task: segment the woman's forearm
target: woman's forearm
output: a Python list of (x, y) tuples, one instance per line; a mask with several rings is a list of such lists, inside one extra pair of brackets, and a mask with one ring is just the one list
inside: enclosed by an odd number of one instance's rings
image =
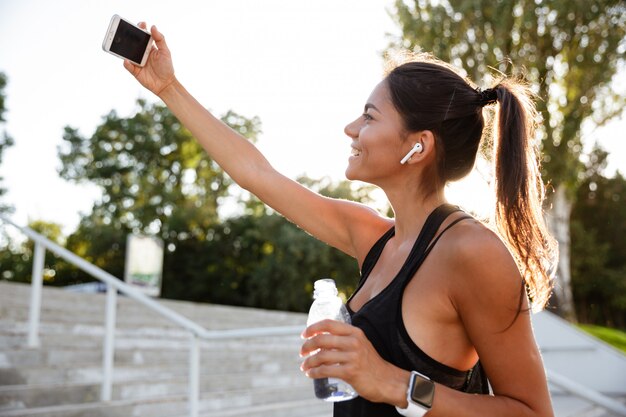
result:
[(178, 119), (192, 134), (213, 160), (237, 183), (244, 188), (249, 189), (252, 185), (250, 181), (264, 170), (272, 168), (266, 159), (251, 142), (231, 129), (231, 128), (214, 116), (195, 99), (177, 79), (161, 92), (159, 96)]

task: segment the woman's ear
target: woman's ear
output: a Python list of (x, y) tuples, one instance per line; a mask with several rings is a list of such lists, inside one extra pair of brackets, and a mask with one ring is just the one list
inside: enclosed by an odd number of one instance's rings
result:
[(404, 164), (408, 162), (413, 156), (414, 154), (422, 152), (423, 148), (422, 144), (420, 142), (416, 142), (409, 151), (402, 159), (399, 164)]
[(402, 163), (416, 163), (428, 159), (434, 155), (435, 139), (431, 130), (425, 130), (412, 133), (408, 136), (407, 141), (413, 145), (409, 153), (404, 158)]

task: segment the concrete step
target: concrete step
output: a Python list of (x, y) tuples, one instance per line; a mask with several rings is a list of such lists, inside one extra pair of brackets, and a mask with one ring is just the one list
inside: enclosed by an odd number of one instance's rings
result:
[[(209, 315), (198, 316), (197, 311), (192, 314), (180, 314), (208, 329), (216, 330), (221, 329), (259, 327), (268, 327), (294, 325), (304, 325), (306, 321), (306, 315), (298, 315), (285, 317), (279, 314), (255, 313), (246, 313), (240, 316), (237, 309), (229, 313), (208, 307), (200, 310)], [(47, 305), (46, 301), (42, 301), (41, 315), (43, 321), (53, 323), (74, 323), (103, 325), (105, 318), (104, 307), (91, 314), (81, 309), (80, 316), (68, 316), (67, 312), (61, 305), (57, 308), (52, 308)], [(122, 306), (117, 307), (117, 323), (122, 327), (140, 327), (156, 325), (163, 328), (179, 329), (179, 326), (166, 319), (153, 313), (141, 306), (142, 310), (138, 311), (128, 311)], [(5, 318), (17, 322), (28, 322), (28, 306), (14, 306), (3, 303), (0, 307), (0, 318)], [(103, 298), (94, 302), (105, 303)], [(176, 311), (180, 309), (175, 307), (171, 309)]]
[[(294, 417), (319, 415), (330, 409), (329, 404), (314, 398), (312, 392), (286, 393), (281, 389), (263, 388), (252, 392), (242, 391), (226, 391), (201, 395), (199, 403), (199, 409), (202, 417), (231, 416), (241, 416), (248, 415), (273, 417), (286, 416)], [(105, 403), (99, 402), (59, 405), (26, 409), (0, 410), (0, 417), (125, 417), (129, 416), (140, 417), (168, 417), (185, 415), (188, 407), (188, 397), (184, 395), (169, 395), (171, 396), (137, 400), (115, 400)]]
[[(55, 383), (88, 383), (101, 381), (102, 375), (102, 363), (92, 363), (90, 364), (76, 364), (72, 366), (57, 366), (6, 368), (0, 369), (0, 385), (13, 385)], [(269, 358), (265, 360), (258, 358), (252, 360), (244, 359), (216, 359), (206, 358), (200, 362), (201, 372), (210, 375), (240, 374), (257, 375), (274, 375), (299, 371), (300, 361), (298, 357), (293, 356), (289, 358)], [(181, 363), (176, 363), (129, 365), (115, 365), (113, 371), (113, 378), (114, 382), (130, 381), (144, 378), (169, 377), (186, 376), (188, 372), (187, 360)]]
[[(67, 404), (86, 403), (99, 401), (101, 387), (99, 383), (77, 384), (57, 383), (21, 385), (10, 385), (0, 386), (0, 410), (4, 410), (43, 407)], [(222, 391), (247, 390), (254, 390), (269, 387), (276, 389), (281, 389), (284, 395), (288, 395), (309, 392), (312, 396), (313, 390), (311, 381), (298, 371), (273, 375), (229, 374), (205, 374), (200, 376), (200, 393), (214, 393)], [(154, 377), (131, 381), (122, 381), (113, 384), (112, 399), (118, 400), (145, 399), (170, 395), (187, 395), (189, 386), (187, 376), (160, 378)]]
[[(306, 320), (306, 314), (249, 308), (215, 305), (172, 300), (158, 299), (161, 304), (206, 327), (213, 329), (304, 324)], [(41, 316), (44, 320), (52, 322), (76, 322), (102, 324), (104, 318), (105, 294), (79, 294), (66, 291), (60, 288), (50, 287), (44, 287), (47, 296), (42, 297), (42, 311), (47, 312)], [(26, 322), (30, 297), (30, 286), (8, 283), (0, 281), (0, 291), (3, 295), (3, 302), (0, 306), (0, 318), (5, 317)], [(155, 323), (176, 328), (174, 324), (159, 316), (144, 306), (124, 296), (118, 296), (118, 322), (123, 323), (127, 322), (135, 326)], [(68, 305), (80, 312), (80, 316), (67, 315)]]
[[(259, 350), (298, 351), (302, 341), (298, 335), (288, 336), (256, 337), (222, 340), (199, 340), (199, 346), (204, 350), (230, 349), (234, 350), (238, 349)], [(179, 337), (142, 336), (139, 328), (136, 333), (115, 332), (115, 348), (126, 350), (132, 349), (151, 350), (158, 349), (175, 350), (189, 350), (189, 336), (183, 338)], [(40, 343), (43, 348), (88, 349), (100, 349), (104, 339), (104, 334), (90, 334), (89, 332), (63, 333), (50, 332), (44, 331), (39, 334)], [(21, 349), (26, 347), (27, 334), (19, 330), (14, 332), (4, 332), (0, 338), (0, 351)]]
[[(234, 409), (225, 408), (221, 410), (205, 413), (201, 413), (199, 417), (247, 417), (251, 416), (260, 417), (328, 417), (332, 416), (332, 404), (315, 399), (311, 400), (287, 401), (267, 404), (253, 407), (233, 408)], [(188, 417), (188, 415), (181, 415), (175, 417)]]
[[(84, 364), (100, 364), (102, 360), (101, 347), (95, 348), (60, 348), (34, 349), (28, 348), (8, 349), (0, 352), (0, 369), (45, 367), (69, 365), (73, 367)], [(201, 350), (200, 355), (201, 362), (204, 367), (210, 367), (230, 361), (236, 364), (238, 368), (252, 366), (259, 363), (267, 364), (278, 361), (282, 362), (288, 357), (295, 362), (299, 361), (297, 347), (292, 346), (256, 345), (251, 344), (247, 345), (225, 347), (221, 346), (217, 349), (206, 348)], [(150, 365), (185, 364), (189, 359), (188, 346), (182, 348), (172, 349), (116, 349), (114, 360), (115, 366), (128, 365)]]
[[(138, 327), (116, 325), (115, 331), (115, 335), (121, 338), (130, 337), (134, 338), (141, 337), (141, 338), (175, 340), (189, 340), (189, 333), (186, 329), (163, 327), (151, 323), (150, 325), (136, 326)], [(103, 324), (61, 323), (45, 321), (40, 323), (39, 328), (40, 335), (70, 335), (91, 337), (98, 338), (99, 343), (105, 335)], [(28, 332), (28, 322), (15, 320), (0, 319), (0, 334), (9, 336), (14, 335), (21, 335), (26, 336)], [(257, 337), (248, 340), (252, 342), (257, 340), (261, 340), (265, 343), (273, 340), (283, 340), (280, 338), (291, 338), (294, 342), (299, 340), (299, 325), (291, 325), (295, 330), (293, 335), (277, 337), (273, 336), (269, 338)], [(272, 327), (270, 326), (256, 326), (255, 328)], [(238, 340), (234, 338), (226, 341)]]

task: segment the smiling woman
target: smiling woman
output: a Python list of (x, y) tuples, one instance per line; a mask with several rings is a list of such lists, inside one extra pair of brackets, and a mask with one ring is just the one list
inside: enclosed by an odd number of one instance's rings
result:
[[(334, 404), (334, 415), (350, 417), (423, 416), (499, 416), (549, 417), (553, 415), (543, 367), (528, 315), (531, 305), (541, 308), (549, 294), (554, 252), (553, 240), (546, 231), (541, 210), (543, 195), (537, 164), (537, 151), (533, 145), (534, 107), (525, 85), (507, 79), (482, 92), (446, 64), (423, 54), (395, 67), (374, 87), (359, 116), (344, 128), (351, 148), (346, 177), (376, 185), (384, 192), (395, 214), (391, 219), (360, 203), (324, 197), (308, 189), (277, 171), (255, 145), (213, 116), (181, 83), (173, 70), (172, 55), (163, 35), (153, 25), (150, 30), (156, 44), (144, 68), (127, 61), (123, 65), (142, 85), (162, 99), (208, 153), (234, 181), (313, 236), (355, 258), (362, 272), (358, 286), (347, 302), (353, 325), (327, 320), (310, 325), (303, 333), (301, 369), (311, 378), (340, 378), (356, 389), (358, 398)], [(471, 173), (483, 138), (484, 106), (496, 106), (493, 131), (496, 232), (445, 200), (444, 186)]]

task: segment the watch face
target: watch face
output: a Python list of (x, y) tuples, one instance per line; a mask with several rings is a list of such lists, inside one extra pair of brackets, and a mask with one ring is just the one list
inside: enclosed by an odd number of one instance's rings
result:
[(432, 381), (420, 376), (421, 375), (413, 374), (413, 381), (411, 393), (411, 398), (414, 402), (423, 406), (427, 408), (431, 408), (434, 394), (434, 384)]

